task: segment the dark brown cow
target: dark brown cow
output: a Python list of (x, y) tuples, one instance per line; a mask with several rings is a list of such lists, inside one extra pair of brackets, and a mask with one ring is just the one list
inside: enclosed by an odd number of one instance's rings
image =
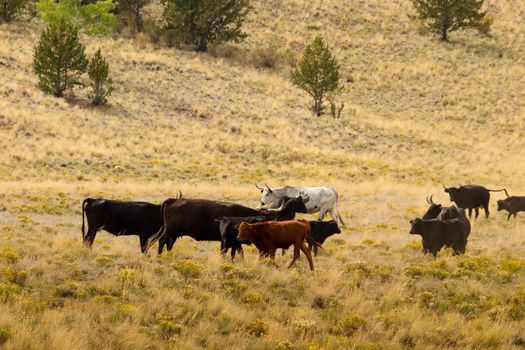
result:
[(304, 220), (292, 221), (270, 221), (251, 224), (244, 222), (236, 226), (239, 232), (237, 239), (241, 241), (247, 240), (252, 242), (258, 249), (261, 256), (269, 256), (274, 259), (277, 248), (288, 249), (292, 244), (294, 247), (294, 255), (292, 261), (289, 266), (290, 269), (299, 257), (301, 249), (307, 258), (312, 271), (314, 267), (311, 253), (306, 245), (306, 241), (311, 242), (317, 246), (321, 246), (310, 237), (310, 226), (308, 221)]

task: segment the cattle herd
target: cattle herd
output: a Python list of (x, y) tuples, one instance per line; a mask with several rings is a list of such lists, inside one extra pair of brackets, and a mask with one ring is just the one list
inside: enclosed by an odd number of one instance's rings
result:
[[(314, 270), (311, 248), (317, 256), (318, 249), (328, 237), (341, 232), (337, 223), (345, 225), (337, 209), (338, 195), (333, 187), (309, 187), (287, 186), (272, 189), (266, 183), (263, 188), (256, 185), (261, 194), (260, 205), (254, 209), (238, 204), (213, 200), (184, 198), (181, 192), (174, 198), (167, 199), (160, 205), (143, 202), (125, 202), (112, 200), (86, 198), (82, 204), (82, 241), (91, 248), (98, 230), (104, 230), (114, 235), (139, 235), (141, 252), (146, 253), (150, 247), (158, 241), (158, 254), (162, 253), (165, 247), (169, 252), (179, 236), (188, 236), (198, 241), (220, 241), (223, 256), (231, 249), (231, 260), (238, 253), (243, 256), (242, 244), (254, 244), (261, 256), (274, 258), (278, 248), (285, 250), (293, 245), (294, 251), (290, 268), (299, 257), (300, 250), (306, 255), (311, 269)], [(474, 209), (476, 219), (479, 214), (479, 208), (483, 208), (487, 218), (489, 213), (490, 192), (504, 191), (508, 198), (498, 201), (498, 211), (505, 210), (509, 213), (507, 219), (521, 211), (525, 211), (525, 197), (509, 196), (506, 190), (491, 190), (477, 185), (443, 188), (457, 206), (444, 207), (433, 202), (433, 195), (426, 199), (430, 207), (422, 217), (411, 220), (410, 234), (422, 235), (423, 252), (435, 255), (444, 247), (450, 247), (456, 255), (464, 253), (471, 229), (470, 220)], [(313, 213), (319, 212), (318, 221), (294, 220), (297, 213)], [(332, 221), (322, 221), (326, 213), (330, 213)], [(85, 228), (86, 219), (88, 228), (86, 233)]]

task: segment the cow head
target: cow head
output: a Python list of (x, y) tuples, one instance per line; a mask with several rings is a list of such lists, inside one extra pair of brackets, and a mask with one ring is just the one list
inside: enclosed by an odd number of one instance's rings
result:
[(410, 234), (421, 235), (422, 229), (422, 223), (423, 225), (422, 219), (418, 218), (416, 218), (410, 221), (411, 227), (410, 231), (409, 232)]
[(291, 210), (296, 213), (307, 213), (307, 209), (304, 203), (305, 202), (303, 197), (301, 196), (292, 198), (285, 196), (283, 196), (283, 203), (281, 207), (282, 209), (286, 209)]
[(507, 200), (498, 200), (497, 203), (497, 209), (498, 211), (505, 210), (509, 210), (509, 204)]
[(260, 205), (256, 208), (258, 209), (262, 208), (267, 205), (271, 204), (280, 199), (274, 192), (266, 183), (264, 188), (256, 187), (261, 190), (261, 194)]
[(238, 230), (237, 240), (239, 241), (243, 241), (247, 240), (249, 241), (253, 241), (253, 230), (252, 225), (249, 224), (245, 222), (243, 222), (239, 224), (234, 227)]
[(444, 190), (445, 192), (449, 194), (450, 200), (450, 201), (455, 202), (459, 199), (460, 201), (461, 191), (461, 187), (463, 186), (456, 187), (452, 187), (446, 188), (443, 184)]
[(426, 198), (427, 202), (430, 206), (425, 214), (423, 215), (423, 219), (433, 219), (437, 217), (441, 211), (442, 210), (442, 206), (441, 204), (437, 204), (433, 202), (433, 195), (431, 195), (429, 199), (428, 195)]

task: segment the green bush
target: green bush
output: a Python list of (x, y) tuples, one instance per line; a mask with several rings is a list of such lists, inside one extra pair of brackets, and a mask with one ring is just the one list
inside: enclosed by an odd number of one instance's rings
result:
[(101, 52), (99, 48), (91, 59), (88, 66), (88, 73), (90, 80), (90, 85), (93, 90), (90, 96), (94, 105), (101, 105), (107, 103), (107, 97), (113, 92), (112, 81), (109, 77), (109, 67), (107, 62)]
[(40, 40), (35, 49), (33, 57), (34, 67), (34, 71), (38, 75), (39, 81), (38, 85), (40, 89), (46, 93), (53, 94), (58, 97), (62, 97), (65, 90), (75, 85), (82, 85), (79, 80), (80, 75), (86, 71), (88, 61), (86, 57), (84, 45), (80, 41), (77, 27), (64, 20), (62, 20), (57, 23), (50, 24), (46, 30), (41, 35)]
[(350, 337), (357, 331), (362, 328), (366, 327), (367, 323), (365, 319), (359, 316), (350, 316), (342, 319), (337, 322), (336, 331), (337, 334), (340, 334), (345, 336)]
[(0, 0), (0, 22), (9, 22), (16, 18), (16, 17), (26, 6), (29, 0)]
[(266, 335), (268, 332), (268, 328), (267, 324), (260, 320), (257, 320), (250, 323), (250, 324), (246, 326), (246, 331), (250, 334), (259, 337)]
[(114, 28), (117, 22), (115, 15), (113, 13), (117, 5), (111, 0), (103, 0), (85, 4), (80, 0), (40, 0), (36, 5), (40, 17), (49, 25), (58, 25), (64, 22), (75, 23), (84, 32), (91, 35), (104, 34), (108, 34), (112, 28)]
[(317, 36), (314, 40), (306, 49), (300, 62), (298, 67), (291, 72), (291, 80), (293, 84), (306, 91), (313, 99), (312, 111), (318, 116), (322, 114), (325, 108), (323, 105), (328, 94), (335, 94), (341, 90), (340, 81), (341, 77), (339, 64), (320, 36)]
[(163, 16), (167, 25), (166, 29), (172, 31), (180, 43), (181, 42), (194, 45), (196, 51), (202, 52), (206, 52), (208, 43), (218, 43), (232, 41), (237, 42), (243, 40), (247, 35), (241, 31), (242, 24), (249, 10), (249, 0), (218, 0), (214, 1), (200, 0), (163, 0), (164, 10)]
[(0, 327), (0, 345), (2, 345), (6, 343), (12, 336), (12, 333), (11, 328), (7, 327)]

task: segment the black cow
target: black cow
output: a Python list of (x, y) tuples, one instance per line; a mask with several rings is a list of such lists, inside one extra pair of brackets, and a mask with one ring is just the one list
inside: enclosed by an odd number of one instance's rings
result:
[(428, 195), (426, 198), (427, 202), (430, 206), (426, 213), (423, 215), (422, 219), (433, 219), (444, 220), (456, 218), (466, 218), (465, 210), (454, 206), (448, 207), (444, 207), (440, 204), (433, 203), (433, 195), (431, 195), (429, 199)]
[[(96, 235), (99, 230), (104, 230), (116, 236), (125, 235), (138, 235), (140, 240), (141, 252), (145, 254), (148, 239), (160, 230), (162, 225), (161, 206), (145, 202), (125, 202), (113, 200), (86, 198), (82, 204), (82, 232), (83, 242), (90, 247), (92, 246)], [(88, 230), (85, 234), (85, 216), (87, 218)]]
[(162, 204), (163, 222), (162, 230), (148, 240), (147, 250), (158, 240), (159, 244), (158, 253), (162, 253), (164, 245), (168, 245), (168, 248), (172, 247), (178, 237), (185, 236), (191, 237), (198, 241), (221, 241), (221, 251), (223, 248), (222, 240), (219, 229), (219, 224), (215, 219), (228, 216), (257, 216), (261, 214), (261, 211), (243, 206), (238, 204), (216, 201), (201, 199), (168, 199)]
[(503, 200), (498, 200), (497, 202), (498, 206), (497, 211), (505, 210), (509, 213), (508, 216), (508, 220), (507, 218), (508, 221), (513, 214), (516, 219), (517, 213), (517, 212), (524, 211), (525, 211), (525, 197), (523, 196), (511, 196)]
[(469, 219), (472, 215), (472, 209), (475, 209), (475, 218), (479, 217), (479, 208), (483, 206), (487, 219), (489, 215), (489, 208), (490, 192), (499, 192), (504, 191), (508, 195), (506, 189), (496, 190), (488, 189), (482, 186), (474, 185), (468, 185), (457, 187), (459, 188), (453, 187), (447, 188), (443, 185), (445, 192), (449, 193), (450, 200), (456, 203), (459, 208), (468, 209), (469, 213)]
[[(341, 233), (336, 221), (332, 220), (328, 221), (309, 221), (310, 227), (310, 234), (313, 240), (321, 245), (325, 242), (326, 239), (334, 234), (338, 234)], [(314, 256), (317, 256), (318, 250), (318, 246), (314, 245), (312, 242), (308, 242), (308, 247), (311, 251), (313, 246)]]
[(423, 251), (425, 254), (431, 252), (435, 257), (438, 251), (445, 246), (446, 247), (450, 247), (454, 250), (454, 254), (463, 254), (465, 251), (468, 237), (471, 229), (469, 221), (465, 218), (458, 218), (446, 220), (430, 219), (423, 219), (417, 218), (410, 221), (411, 227), (410, 234), (422, 235), (422, 241)]
[(282, 203), (280, 208), (275, 210), (261, 211), (260, 215), (256, 216), (240, 217), (224, 217), (215, 220), (220, 224), (219, 228), (222, 240), (222, 248), (221, 253), (225, 255), (230, 248), (231, 250), (231, 258), (234, 259), (236, 252), (243, 253), (241, 244), (252, 244), (248, 241), (239, 242), (237, 239), (238, 231), (235, 227), (242, 222), (246, 222), (251, 223), (269, 221), (276, 221), (293, 220), (296, 213), (308, 213), (302, 197), (291, 198), (284, 196)]

